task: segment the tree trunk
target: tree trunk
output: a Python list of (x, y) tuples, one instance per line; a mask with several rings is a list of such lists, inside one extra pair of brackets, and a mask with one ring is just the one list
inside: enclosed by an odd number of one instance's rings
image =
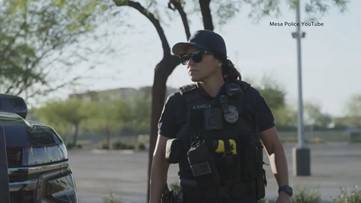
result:
[(79, 128), (79, 124), (74, 124), (74, 128), (75, 128), (74, 132), (73, 141), (73, 147), (75, 147), (77, 143), (77, 140)]
[(111, 150), (112, 149), (111, 142), (111, 134), (108, 130), (107, 135), (106, 137), (107, 141), (108, 150)]
[(155, 69), (153, 85), (152, 90), (152, 102), (151, 111), (152, 109), (151, 118), (150, 135), (148, 167), (148, 183), (147, 198), (149, 201), (149, 184), (150, 172), (153, 156), (153, 154), (157, 138), (158, 132), (158, 121), (162, 111), (165, 102), (166, 88), (166, 83), (169, 76), (173, 71), (179, 64), (179, 60), (176, 56), (172, 55), (168, 55), (163, 58), (157, 65)]

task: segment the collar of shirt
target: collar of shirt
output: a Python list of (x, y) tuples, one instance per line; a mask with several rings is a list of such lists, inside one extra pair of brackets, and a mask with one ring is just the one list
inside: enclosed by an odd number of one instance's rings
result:
[(198, 90), (201, 96), (205, 97), (207, 99), (211, 100), (221, 97), (219, 96), (226, 93), (225, 85), (227, 83), (224, 83), (217, 94), (217, 96), (215, 97), (210, 96), (204, 89), (201, 85), (197, 84)]

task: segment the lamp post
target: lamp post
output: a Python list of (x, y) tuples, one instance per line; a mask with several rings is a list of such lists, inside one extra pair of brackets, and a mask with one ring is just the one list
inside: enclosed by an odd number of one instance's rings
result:
[(298, 79), (298, 142), (297, 146), (293, 150), (293, 166), (294, 172), (293, 170), (295, 176), (311, 176), (310, 167), (310, 149), (305, 145), (304, 138), (303, 108), (302, 87), (302, 75), (301, 52), (301, 38), (305, 38), (305, 33), (301, 32), (300, 11), (300, 0), (297, 1), (296, 16), (297, 25), (296, 28), (296, 32), (292, 32), (292, 37), (297, 39), (297, 45)]

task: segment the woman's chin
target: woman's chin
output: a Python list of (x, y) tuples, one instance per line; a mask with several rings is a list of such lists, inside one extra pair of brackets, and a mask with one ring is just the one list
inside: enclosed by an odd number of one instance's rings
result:
[(199, 82), (199, 78), (195, 77), (190, 76), (192, 77), (190, 78), (192, 82)]

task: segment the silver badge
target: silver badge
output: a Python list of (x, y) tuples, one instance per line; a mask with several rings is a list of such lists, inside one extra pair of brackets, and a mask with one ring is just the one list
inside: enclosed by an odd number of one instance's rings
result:
[(232, 124), (236, 122), (238, 119), (239, 115), (238, 111), (236, 107), (232, 105), (227, 105), (227, 110), (224, 114), (224, 117), (227, 122)]

